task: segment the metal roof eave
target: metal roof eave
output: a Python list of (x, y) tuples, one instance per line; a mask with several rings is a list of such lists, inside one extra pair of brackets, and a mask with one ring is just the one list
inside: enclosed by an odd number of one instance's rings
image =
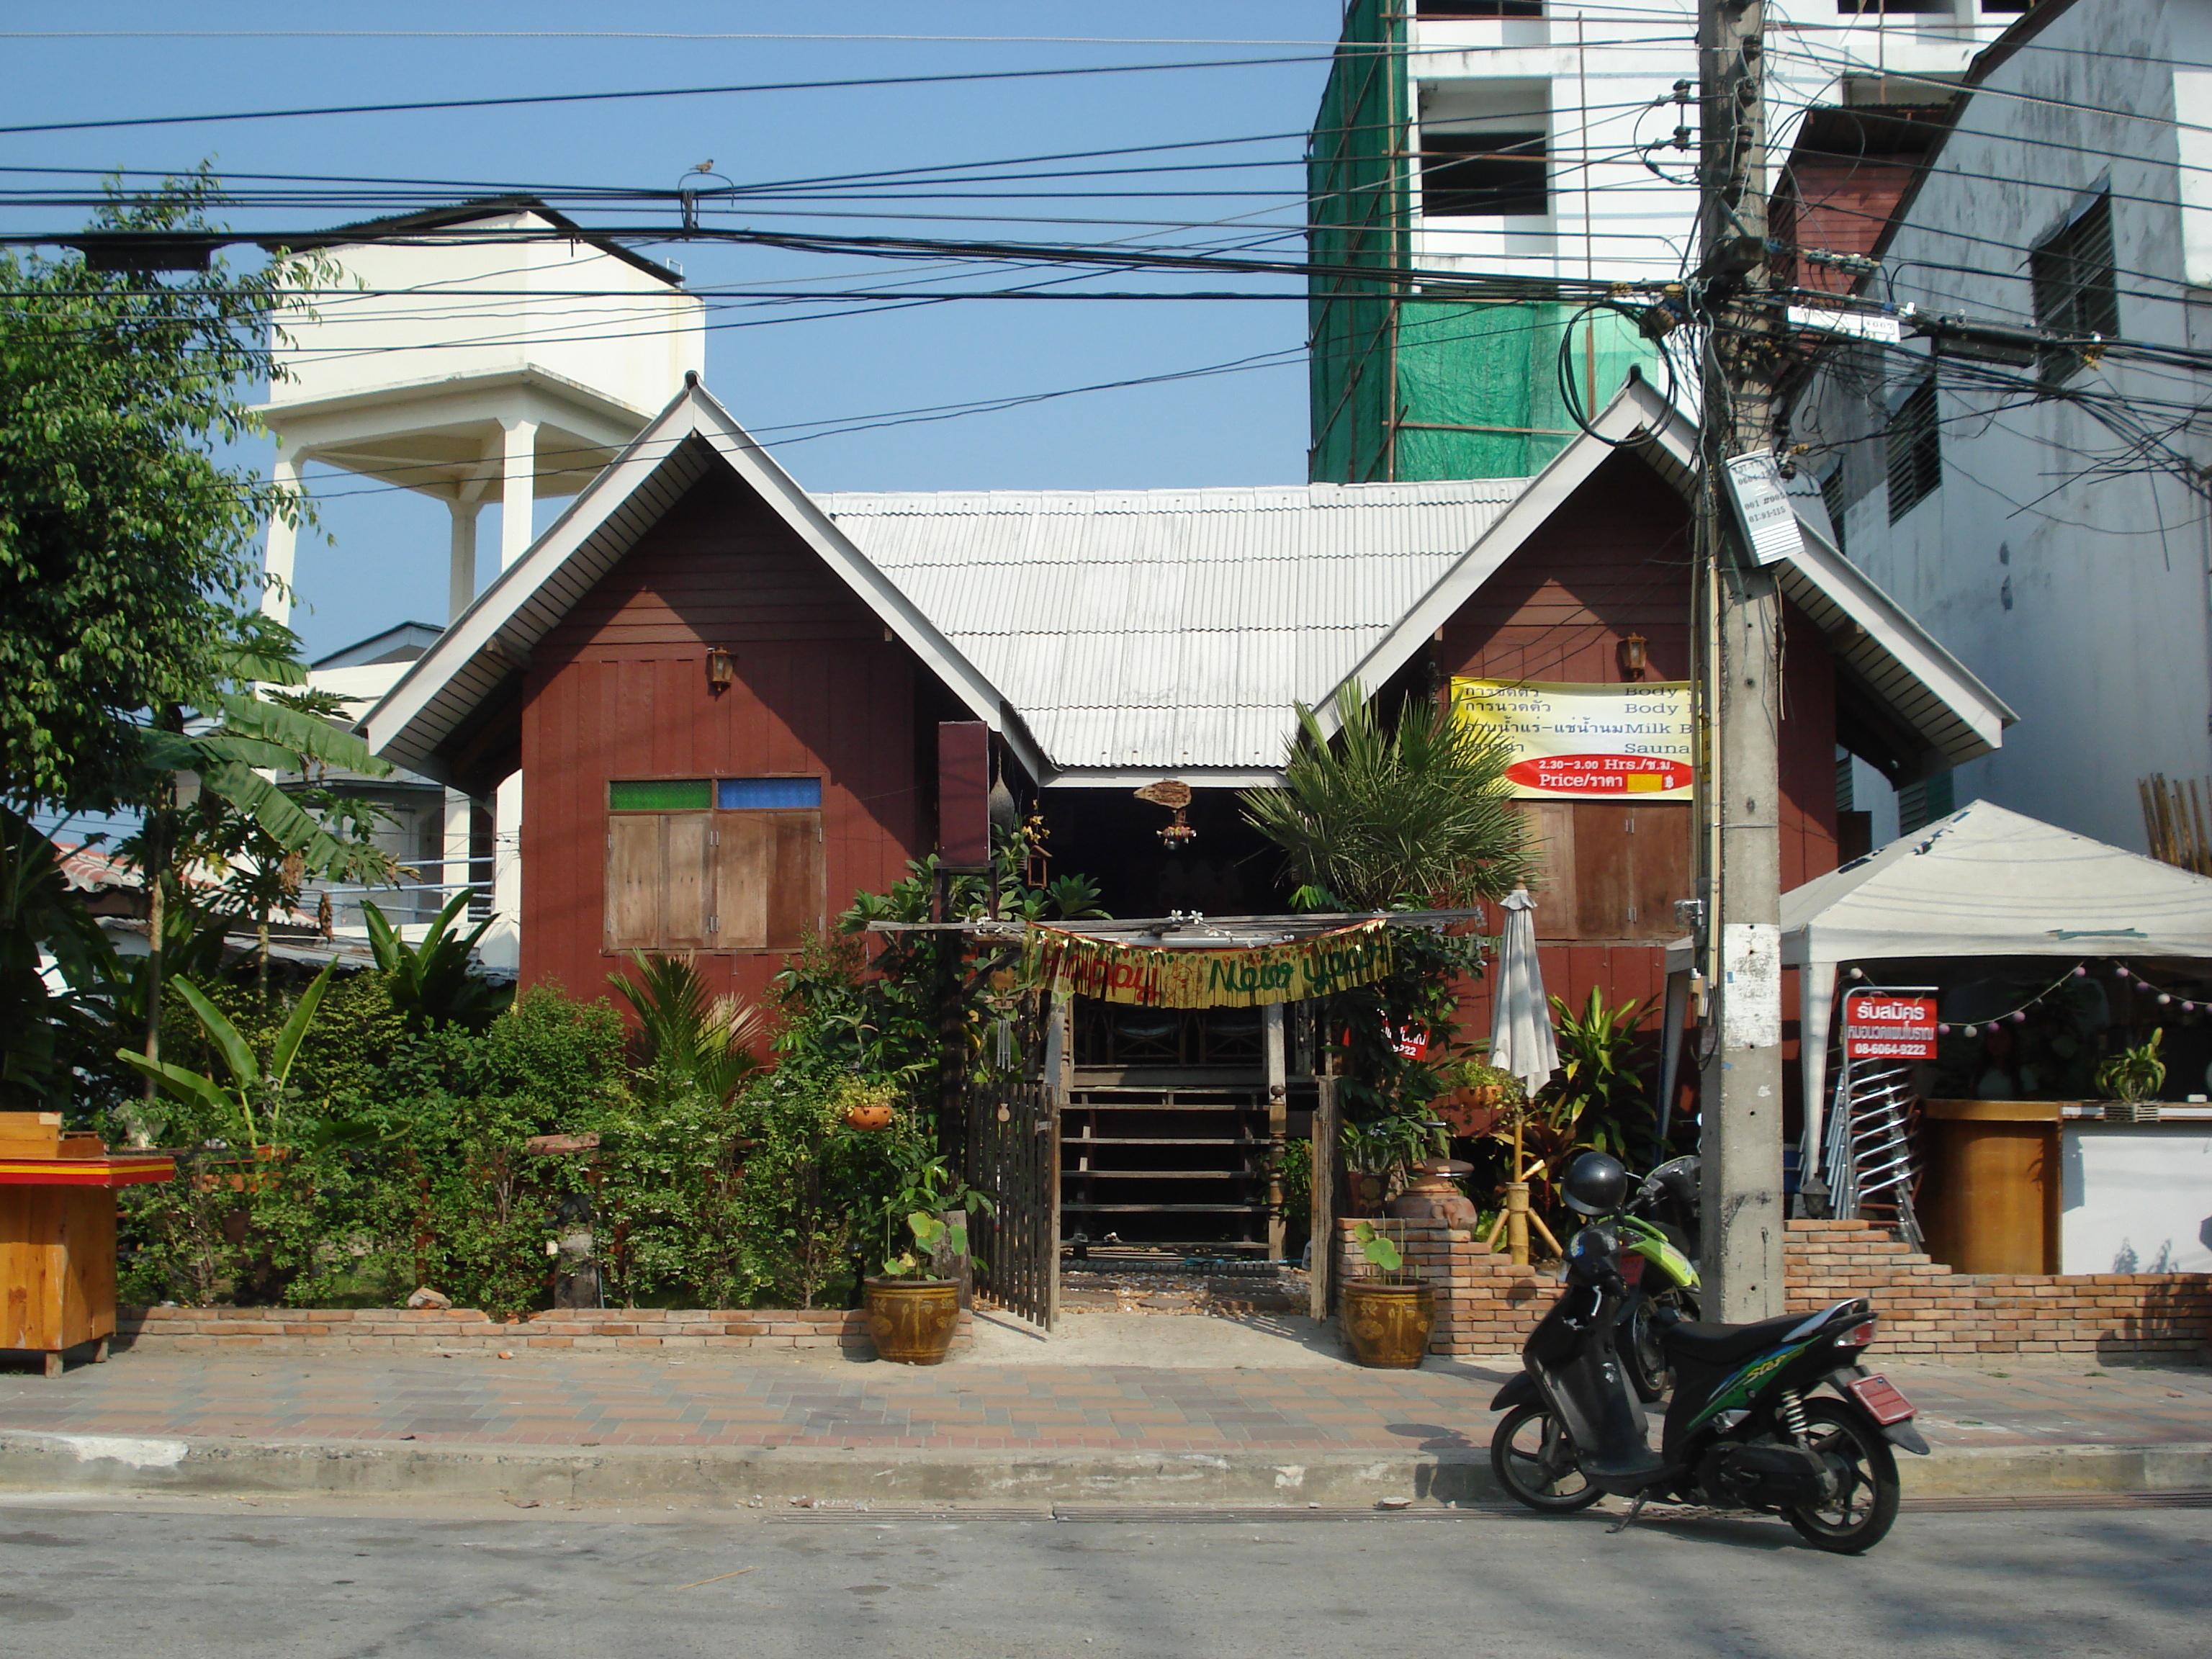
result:
[(501, 574), (356, 725), (375, 751), (428, 776), (451, 782), (460, 769), (445, 747), (479, 709), (526, 669), (532, 649), (718, 458), (763, 500), (943, 682), (978, 719), (1003, 735), (1032, 776), (1048, 780), (1052, 773), (1027, 733), (1002, 718), (1002, 695), (819, 510), (799, 487), (702, 386), (688, 384), (516, 562)]
[(2003, 728), (2018, 721), (2016, 713), (1802, 517), (1800, 551), (1777, 564), (1778, 581), (1784, 595), (1822, 629), (1831, 649), (1858, 680), (1925, 740), (1930, 750), (1953, 767), (2001, 748)]

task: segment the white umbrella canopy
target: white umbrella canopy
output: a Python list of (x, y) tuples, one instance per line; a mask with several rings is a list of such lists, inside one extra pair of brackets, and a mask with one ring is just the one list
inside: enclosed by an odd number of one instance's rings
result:
[(1532, 1097), (1557, 1070), (1559, 1062), (1538, 959), (1533, 915), (1535, 903), (1525, 888), (1517, 888), (1501, 902), (1506, 914), (1492, 990), (1493, 1012), (1489, 1063), (1516, 1076)]

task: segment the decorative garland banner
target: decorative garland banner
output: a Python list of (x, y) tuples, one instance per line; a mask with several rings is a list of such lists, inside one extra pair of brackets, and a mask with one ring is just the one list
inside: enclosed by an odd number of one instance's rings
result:
[(1260, 1006), (1312, 999), (1382, 979), (1391, 972), (1392, 954), (1387, 922), (1362, 922), (1297, 941), (1237, 949), (1206, 950), (1129, 945), (1039, 927), (1044, 974), (1056, 991), (1113, 1002), (1171, 1008)]

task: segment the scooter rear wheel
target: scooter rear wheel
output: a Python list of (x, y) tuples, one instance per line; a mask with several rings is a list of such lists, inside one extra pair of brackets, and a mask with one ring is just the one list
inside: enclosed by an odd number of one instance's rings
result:
[(1878, 1428), (1839, 1400), (1820, 1399), (1806, 1401), (1805, 1414), (1814, 1450), (1839, 1475), (1839, 1490), (1834, 1500), (1816, 1507), (1793, 1508), (1783, 1511), (1794, 1528), (1814, 1547), (1836, 1553), (1860, 1553), (1877, 1544), (1889, 1531), (1899, 1510), (1900, 1489), (1893, 1453)]
[(1491, 1463), (1494, 1477), (1510, 1496), (1527, 1507), (1544, 1513), (1567, 1513), (1582, 1510), (1596, 1502), (1603, 1494), (1581, 1474), (1565, 1430), (1543, 1404), (1525, 1404), (1512, 1409), (1497, 1426), (1491, 1443)]

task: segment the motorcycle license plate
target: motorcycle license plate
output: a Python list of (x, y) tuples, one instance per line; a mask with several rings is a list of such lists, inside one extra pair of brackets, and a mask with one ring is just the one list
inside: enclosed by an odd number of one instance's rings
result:
[(1851, 1382), (1847, 1386), (1847, 1391), (1883, 1426), (1910, 1419), (1916, 1415), (1916, 1409), (1896, 1387), (1881, 1376), (1875, 1375)]

